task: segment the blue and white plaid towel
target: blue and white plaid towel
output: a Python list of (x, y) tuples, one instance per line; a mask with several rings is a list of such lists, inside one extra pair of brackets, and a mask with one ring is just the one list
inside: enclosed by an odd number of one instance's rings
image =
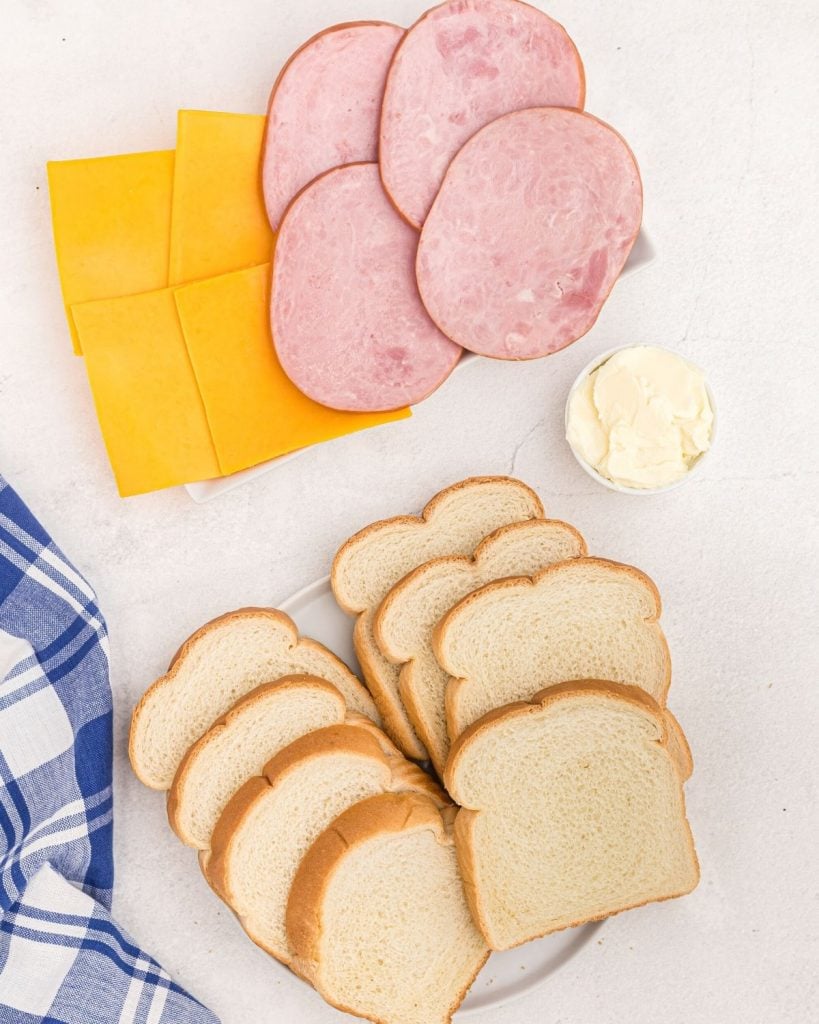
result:
[(114, 923), (109, 913), (113, 885), (112, 712), (106, 629), (92, 589), (66, 560), (16, 494), (0, 476), (0, 1024), (218, 1024), (217, 1018), (186, 993)]

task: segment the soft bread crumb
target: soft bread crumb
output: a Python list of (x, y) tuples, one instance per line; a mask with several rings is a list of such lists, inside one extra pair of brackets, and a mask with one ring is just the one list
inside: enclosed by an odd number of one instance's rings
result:
[(454, 745), (445, 776), (450, 793), (461, 806), (455, 825), (456, 843), (472, 911), (487, 942), (493, 949), (506, 949), (557, 930), (600, 918), (653, 901), (689, 893), (698, 883), (699, 870), (685, 811), (681, 777), (670, 752), (663, 711), (635, 689), (604, 683), (582, 683), (544, 691), (534, 704), (519, 704), (493, 712), (473, 725)]

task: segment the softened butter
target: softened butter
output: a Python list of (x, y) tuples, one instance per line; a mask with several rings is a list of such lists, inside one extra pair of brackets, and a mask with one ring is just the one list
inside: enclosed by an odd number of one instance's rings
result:
[(687, 474), (698, 457), (709, 448), (714, 417), (702, 371), (676, 354), (658, 347), (637, 346), (618, 351), (590, 373), (575, 390), (570, 400), (567, 421), (567, 439), (578, 456), (603, 476), (620, 485), (639, 489), (658, 488), (675, 483)]

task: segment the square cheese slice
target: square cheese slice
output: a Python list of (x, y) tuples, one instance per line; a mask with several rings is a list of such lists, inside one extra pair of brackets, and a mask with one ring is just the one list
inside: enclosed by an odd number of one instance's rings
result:
[(172, 290), (165, 289), (133, 296), (90, 302), (71, 307), (83, 351), (101, 429), (120, 494), (124, 497), (181, 484), (220, 476), (220, 469), (202, 401), (179, 322)]
[(167, 287), (171, 208), (174, 173), (174, 151), (158, 151), (97, 158), (49, 162), (47, 168), (57, 262), (64, 303), (75, 351), (79, 354), (81, 347), (71, 308), (74, 304), (135, 294)]
[(175, 297), (183, 331), (223, 473), (231, 473), (315, 443), (410, 416), (409, 408), (385, 413), (353, 413), (336, 411), (313, 402), (294, 386), (279, 365), (271, 339), (269, 324), (269, 263), (175, 289)]
[(260, 183), (260, 159), (266, 120), (265, 116), (190, 110), (181, 110), (178, 114), (177, 141), (171, 224), (169, 283), (173, 285), (210, 277), (269, 261), (274, 237), (267, 218)]

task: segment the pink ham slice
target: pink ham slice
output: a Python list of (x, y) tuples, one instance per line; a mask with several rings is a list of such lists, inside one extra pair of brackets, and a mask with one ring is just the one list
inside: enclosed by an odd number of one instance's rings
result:
[(414, 267), (418, 236), (396, 213), (382, 190), (377, 164), (367, 163), (331, 170), (308, 186), (290, 206), (281, 224), (274, 255), (271, 302), (271, 326), (276, 351), (284, 372), (305, 395), (326, 406), (345, 411), (384, 411), (419, 402), (437, 388), (453, 370), (462, 350), (445, 337), (430, 320), (418, 295)]
[(313, 37), (294, 53), (282, 70), (271, 93), (263, 158), (263, 191), (269, 219), (274, 229), (278, 227), (288, 203), (306, 184), (328, 169), (350, 163), (377, 160), (379, 116), (387, 71), (397, 44), (404, 35), (404, 29), (384, 22), (360, 22), (334, 26)]
[(642, 210), (642, 190), (637, 163), (625, 142), (613, 129), (588, 114), (559, 108), (539, 108), (507, 114), (482, 130), (467, 143), (453, 161), (424, 226), (419, 243), (416, 271), (421, 296), (431, 316), (446, 335), (472, 352), (503, 359), (526, 359), (550, 354), (574, 342), (591, 328), (624, 264), (639, 230)]
[(548, 105), (583, 108), (585, 89), (583, 68), (575, 46), (563, 28), (540, 11), (517, 0), (452, 0), (426, 13), (408, 32), (396, 52), (387, 79), (382, 112), (379, 155), (383, 183), (399, 212), (415, 227), (421, 227), (453, 156), (476, 131), (505, 113), (525, 108)]

